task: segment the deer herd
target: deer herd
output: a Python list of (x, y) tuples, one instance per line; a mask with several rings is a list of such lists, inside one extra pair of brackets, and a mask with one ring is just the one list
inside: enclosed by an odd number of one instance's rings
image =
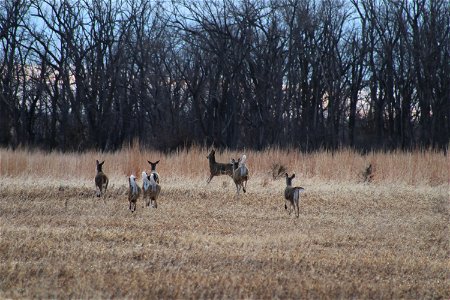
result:
[[(145, 206), (155, 208), (157, 208), (157, 200), (161, 191), (160, 180), (160, 176), (156, 171), (156, 167), (160, 160), (154, 162), (148, 161), (151, 167), (150, 173), (143, 171), (141, 175), (142, 177), (142, 189), (138, 184), (136, 176), (132, 174), (128, 177), (129, 185), (128, 195), (129, 209), (133, 213), (136, 209), (136, 203), (142, 193)], [(246, 154), (237, 160), (231, 158), (230, 163), (222, 163), (216, 162), (214, 149), (206, 156), (209, 161), (210, 175), (207, 181), (208, 185), (214, 176), (225, 175), (230, 176), (235, 184), (237, 197), (241, 190), (246, 193), (247, 182), (249, 178), (249, 170), (246, 164)], [(296, 217), (299, 217), (299, 201), (300, 195), (305, 189), (301, 187), (292, 187), (292, 181), (295, 177), (295, 173), (290, 176), (285, 172), (286, 184), (284, 193), (285, 203), (285, 208), (287, 211), (289, 203), (289, 214), (291, 214), (292, 210), (296, 211)], [(108, 186), (109, 180), (102, 168), (105, 161), (100, 162), (96, 160), (97, 173), (94, 179), (97, 191), (97, 198), (105, 194)]]

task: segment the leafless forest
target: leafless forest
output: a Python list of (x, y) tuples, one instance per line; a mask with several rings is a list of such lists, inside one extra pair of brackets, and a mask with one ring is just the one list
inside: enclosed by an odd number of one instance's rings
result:
[(307, 150), (352, 147), (356, 149), (378, 149), (447, 148), (450, 129), (450, 6), (448, 0), (322, 0), (223, 0), (194, 1), (184, 0), (162, 1), (132, 0), (1, 0), (0, 5), (0, 145), (10, 147), (22, 146), (64, 151), (95, 150), (116, 150), (135, 141), (154, 149), (165, 150), (193, 144), (221, 147), (263, 149), (269, 146), (287, 146)]

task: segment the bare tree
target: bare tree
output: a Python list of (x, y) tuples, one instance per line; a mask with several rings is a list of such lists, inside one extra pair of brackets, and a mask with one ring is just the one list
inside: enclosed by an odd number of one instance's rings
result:
[(174, 0), (169, 3), (144, 0), (63, 0), (0, 1), (0, 144), (6, 146), (33, 145), (50, 149), (81, 150), (90, 148), (113, 150), (138, 140), (141, 145), (168, 150), (196, 143), (235, 148), (248, 147), (260, 149), (273, 145), (292, 146), (308, 151), (323, 147), (330, 149), (346, 146), (365, 149), (431, 147), (447, 150), (450, 131), (450, 36), (450, 14), (447, 0), (430, 1), (426, 0), (401, 1), (389, 0), (276, 0), (208, 1)]

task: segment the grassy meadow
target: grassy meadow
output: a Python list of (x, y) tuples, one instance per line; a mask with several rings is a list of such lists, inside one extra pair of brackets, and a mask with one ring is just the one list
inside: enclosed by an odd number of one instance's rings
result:
[[(111, 153), (66, 153), (0, 149), (0, 298), (239, 298), (263, 299), (272, 298), (371, 298), (450, 299), (449, 220), (449, 159), (443, 153), (430, 151), (406, 153), (400, 152), (360, 154), (350, 150), (342, 150), (334, 153), (323, 151), (307, 154), (291, 150), (272, 149), (259, 152), (245, 151), (250, 172), (247, 193), (236, 198), (234, 184), (228, 176), (214, 177), (209, 185), (205, 183), (209, 175), (208, 149), (199, 147), (168, 154), (144, 150), (134, 147)], [(128, 176), (133, 173), (140, 179), (141, 172), (150, 168), (147, 160), (158, 161), (162, 190), (157, 209), (145, 208), (141, 199), (134, 214), (129, 211), (127, 198)], [(300, 218), (288, 214), (284, 207), (284, 177), (274, 178), (275, 166), (285, 166), (289, 174), (296, 172), (294, 184), (306, 188), (300, 203)], [(110, 179), (108, 190), (102, 200), (94, 196), (95, 159), (106, 160), (103, 169)], [(243, 154), (235, 151), (216, 151), (217, 162), (226, 162)], [(373, 167), (373, 179), (366, 183), (362, 174), (370, 163)]]

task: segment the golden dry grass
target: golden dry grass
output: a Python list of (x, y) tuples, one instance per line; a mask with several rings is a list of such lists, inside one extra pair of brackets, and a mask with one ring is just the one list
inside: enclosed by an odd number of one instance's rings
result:
[[(236, 199), (234, 186), (230, 177), (216, 177), (206, 186), (208, 174), (207, 149), (198, 148), (166, 155), (132, 148), (115, 153), (104, 154), (98, 153), (70, 154), (0, 150), (0, 298), (259, 298), (450, 298), (448, 225), (449, 221), (448, 158), (441, 153), (425, 152), (359, 155), (349, 150), (332, 153), (322, 152), (307, 154), (276, 149), (259, 152), (246, 151), (251, 176), (247, 193)], [(162, 160), (157, 169), (161, 176), (162, 193), (156, 209), (144, 209), (140, 199), (135, 213), (129, 212), (126, 195), (127, 177), (131, 172), (139, 175), (143, 168), (150, 169), (147, 160)], [(281, 163), (298, 176), (293, 182), (307, 189), (300, 202), (300, 217), (289, 216), (285, 210), (283, 198), (284, 180), (272, 180), (269, 174), (273, 162)], [(111, 179), (104, 203), (94, 196), (95, 159), (105, 160), (104, 171)], [(370, 162), (375, 168), (373, 183), (363, 183), (361, 174)], [(223, 162), (242, 153), (227, 151), (216, 153), (217, 160)]]

